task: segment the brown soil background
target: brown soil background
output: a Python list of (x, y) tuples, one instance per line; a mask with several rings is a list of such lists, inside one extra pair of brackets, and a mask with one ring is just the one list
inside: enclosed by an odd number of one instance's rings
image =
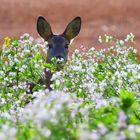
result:
[[(126, 34), (131, 32), (136, 35), (137, 43), (136, 41), (138, 50), (140, 50), (140, 10), (140, 0), (0, 0), (0, 44), (2, 44), (4, 37), (8, 36), (13, 37), (18, 37), (24, 33), (29, 33), (36, 38), (38, 35), (36, 31), (36, 21), (38, 16), (41, 15), (45, 17), (48, 20), (52, 27), (52, 30), (57, 33), (62, 33), (69, 21), (70, 21), (76, 16), (81, 16), (83, 24), (82, 25), (82, 29), (78, 37), (74, 40), (73, 46), (77, 46), (75, 47), (79, 48), (81, 44), (88, 48), (93, 46), (97, 48), (102, 47), (98, 43), (98, 36), (105, 34), (115, 35), (119, 38), (125, 38)], [(75, 48), (73, 47), (71, 51)]]

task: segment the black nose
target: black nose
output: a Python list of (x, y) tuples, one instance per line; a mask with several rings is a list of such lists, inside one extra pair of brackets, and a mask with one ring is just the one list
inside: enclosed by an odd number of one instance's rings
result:
[(58, 66), (59, 65), (63, 64), (64, 60), (64, 57), (60, 56), (56, 56), (57, 62)]

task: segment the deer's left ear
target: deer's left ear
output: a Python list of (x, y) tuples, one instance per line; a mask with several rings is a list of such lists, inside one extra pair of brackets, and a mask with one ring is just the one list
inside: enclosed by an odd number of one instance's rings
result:
[(81, 18), (79, 17), (77, 17), (73, 19), (67, 26), (63, 34), (68, 40), (70, 40), (77, 36), (79, 34), (81, 27)]

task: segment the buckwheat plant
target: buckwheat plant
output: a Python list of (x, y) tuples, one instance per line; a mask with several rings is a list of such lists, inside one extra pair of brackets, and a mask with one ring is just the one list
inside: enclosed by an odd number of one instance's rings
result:
[[(131, 33), (126, 36), (125, 40), (120, 40), (113, 36), (107, 35), (99, 36), (99, 41), (103, 47), (99, 52), (93, 47), (87, 50), (82, 45), (80, 50), (76, 49), (63, 69), (58, 69), (56, 60), (55, 59), (49, 64), (44, 62), (47, 54), (47, 43), (41, 40), (36, 40), (28, 34), (25, 34), (18, 39), (6, 37), (0, 53), (0, 123), (0, 139), (5, 140), (11, 139), (14, 140), (47, 140), (45, 139), (53, 140), (60, 139), (65, 140), (69, 139), (74, 140), (119, 140), (132, 139), (137, 140), (140, 136), (140, 64), (138, 58), (138, 53), (135, 47), (135, 36)], [(43, 69), (53, 72), (51, 88), (54, 90), (50, 91), (38, 83), (39, 79), (43, 77)], [(28, 90), (29, 88), (27, 84), (34, 83), (33, 94), (29, 94)]]
[(24, 35), (19, 38), (21, 39), (14, 39), (7, 37), (6, 36), (5, 41), (0, 52), (0, 102), (0, 108), (1, 108), (0, 112), (10, 108), (14, 109), (20, 106), (24, 105), (24, 103), (27, 97), (27, 101), (29, 95), (25, 94), (28, 89), (28, 83), (37, 83), (39, 79), (40, 78), (44, 67), (43, 66), (43, 60), (40, 51), (42, 47), (42, 51), (45, 47), (45, 43), (35, 43), (34, 39), (28, 34), (24, 34)]
[[(95, 96), (108, 97), (115, 97), (119, 95), (121, 89), (123, 88), (127, 90), (135, 92), (139, 95), (140, 89), (140, 66), (137, 57), (137, 50), (134, 49), (134, 46), (127, 46), (123, 40), (119, 40), (113, 37), (105, 35), (103, 38), (102, 42), (105, 41), (106, 43), (106, 38), (109, 38), (110, 42), (114, 42), (114, 45), (109, 48), (100, 50), (101, 51), (96, 51), (95, 48), (90, 48), (84, 56), (83, 57), (82, 53), (76, 49), (71, 58), (71, 59), (64, 69), (64, 70), (58, 72), (53, 75), (52, 80), (54, 80), (54, 84), (51, 86), (55, 89), (58, 89), (70, 92), (75, 92), (78, 96), (82, 97), (86, 97), (90, 95), (93, 97)], [(134, 44), (134, 40), (133, 35), (132, 37), (130, 33), (129, 37), (130, 41)]]
[[(84, 104), (83, 100), (82, 98), (78, 98), (74, 95), (72, 96), (66, 93), (63, 93), (59, 91), (55, 91), (49, 92), (48, 90), (44, 91), (42, 91), (34, 93), (35, 98), (36, 97), (34, 101), (28, 104), (23, 110), (20, 115), (20, 120), (21, 122), (29, 125), (28, 123), (34, 123), (31, 125), (36, 127), (31, 127), (35, 129), (39, 132), (38, 138), (47, 139), (61, 139), (63, 136), (63, 139), (77, 139), (78, 129), (81, 124), (82, 123), (87, 122), (89, 105)], [(31, 138), (37, 138), (37, 136), (33, 137)]]

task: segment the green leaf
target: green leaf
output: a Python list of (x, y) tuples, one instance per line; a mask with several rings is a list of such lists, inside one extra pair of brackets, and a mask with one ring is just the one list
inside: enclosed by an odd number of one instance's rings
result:
[(103, 74), (102, 72), (101, 74), (97, 75), (98, 80), (100, 81), (104, 80), (105, 76), (104, 72)]
[(50, 63), (45, 63), (44, 66), (46, 68), (51, 68), (52, 66), (52, 64)]
[(40, 60), (41, 59), (41, 55), (40, 54), (36, 54), (35, 57), (35, 59)]
[(134, 103), (134, 99), (135, 95), (134, 93), (123, 89), (120, 90), (120, 95), (122, 103), (122, 109), (125, 111), (129, 109), (132, 105)]
[(13, 46), (15, 47), (19, 45), (19, 41), (18, 40), (14, 40), (12, 43)]

